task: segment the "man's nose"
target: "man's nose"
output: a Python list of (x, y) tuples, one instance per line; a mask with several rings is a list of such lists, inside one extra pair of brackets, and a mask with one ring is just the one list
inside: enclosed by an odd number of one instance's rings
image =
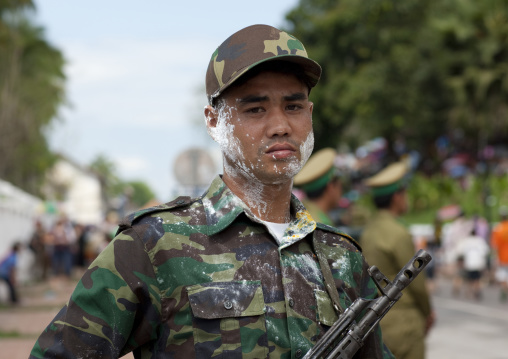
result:
[(268, 137), (279, 136), (287, 136), (291, 135), (292, 131), (290, 120), (287, 115), (283, 109), (274, 109), (268, 121), (267, 135)]

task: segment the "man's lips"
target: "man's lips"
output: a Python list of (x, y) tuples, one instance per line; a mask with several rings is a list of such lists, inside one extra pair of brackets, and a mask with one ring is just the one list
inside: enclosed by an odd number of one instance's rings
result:
[(285, 158), (290, 156), (296, 152), (296, 151), (295, 147), (290, 144), (286, 143), (282, 143), (284, 144), (276, 144), (272, 146), (271, 146), (266, 150), (266, 154), (274, 158)]

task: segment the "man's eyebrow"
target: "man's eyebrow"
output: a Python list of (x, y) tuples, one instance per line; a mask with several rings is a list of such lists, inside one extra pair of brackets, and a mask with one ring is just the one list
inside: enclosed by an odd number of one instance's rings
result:
[[(270, 98), (267, 96), (250, 95), (243, 98), (241, 98), (237, 99), (237, 103), (242, 104), (256, 103), (266, 101)], [(299, 92), (297, 93), (292, 94), (282, 97), (286, 101), (294, 101), (305, 100), (307, 99), (307, 95), (303, 92)]]
[(307, 99), (307, 95), (306, 94), (302, 92), (298, 92), (287, 96), (284, 96), (284, 100), (287, 101), (294, 101), (305, 100)]
[(241, 104), (245, 104), (261, 102), (266, 101), (268, 100), (268, 96), (262, 96), (252, 95), (248, 95), (250, 96), (245, 96), (247, 97), (237, 99), (237, 103)]

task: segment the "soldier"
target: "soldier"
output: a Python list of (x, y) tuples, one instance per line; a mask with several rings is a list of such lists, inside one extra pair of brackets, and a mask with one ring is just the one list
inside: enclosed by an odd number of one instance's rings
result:
[[(331, 228), (315, 223), (301, 203), (291, 194), (293, 178), (307, 160), (313, 148), (312, 113), (313, 106), (308, 97), (311, 88), (317, 84), (321, 71), (320, 66), (308, 57), (303, 45), (294, 37), (271, 26), (255, 25), (239, 30), (219, 46), (212, 56), (206, 75), (206, 91), (209, 103), (204, 112), (209, 134), (219, 143), (223, 156), (223, 174), (215, 178), (206, 192), (199, 198), (180, 197), (168, 203), (132, 214), (122, 221), (117, 236), (89, 267), (66, 305), (39, 338), (32, 352), (32, 358), (79, 357), (116, 358), (132, 351), (136, 358), (204, 358), (221, 357), (244, 358), (299, 358), (307, 352), (337, 318), (334, 306), (343, 308), (359, 297), (376, 297), (375, 287), (367, 272), (368, 267), (355, 241)], [(378, 327), (358, 354), (357, 358), (393, 358), (383, 343)], [(321, 269), (329, 269), (326, 276), (332, 295), (327, 292)]]
[[(406, 212), (408, 207), (406, 189), (409, 171), (406, 162), (397, 162), (390, 165), (365, 181), (370, 188), (377, 211), (368, 222), (360, 238), (360, 242), (366, 259), (373, 265), (376, 265), (391, 281), (403, 265), (415, 255), (415, 247), (410, 233), (403, 225), (399, 223), (397, 218)], [(381, 322), (384, 341), (397, 359), (423, 359), (425, 355), (425, 335), (434, 322), (434, 315), (432, 311), (423, 272), (409, 286), (400, 300), (394, 306)]]
[(315, 153), (309, 160), (299, 173), (294, 177), (294, 186), (299, 188), (305, 192), (306, 197), (302, 202), (311, 215), (313, 219), (327, 225), (334, 226), (335, 224), (330, 215), (330, 211), (337, 207), (342, 194), (342, 187), (339, 178), (336, 174), (336, 170), (334, 163), (337, 153), (333, 148), (325, 148)]

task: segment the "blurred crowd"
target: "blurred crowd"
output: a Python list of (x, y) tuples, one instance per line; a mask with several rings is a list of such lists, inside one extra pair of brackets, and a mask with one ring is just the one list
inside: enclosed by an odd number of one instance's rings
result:
[[(70, 281), (75, 276), (80, 275), (82, 269), (87, 268), (91, 263), (113, 238), (117, 228), (118, 218), (113, 214), (109, 214), (101, 225), (85, 225), (73, 222), (65, 215), (61, 215), (49, 222), (37, 219), (35, 223), (33, 234), (27, 240), (20, 242), (15, 242), (7, 253), (0, 254), (0, 279), (7, 285), (9, 301), (14, 304), (19, 303), (19, 298), (16, 292), (17, 272), (21, 266), (27, 270), (25, 281), (30, 282), (41, 282), (48, 281), (54, 284)], [(23, 252), (22, 263), (20, 263), (20, 252)]]
[(499, 300), (507, 303), (508, 291), (508, 210), (504, 207), (500, 214), (501, 221), (490, 226), (486, 219), (476, 215), (468, 216), (460, 210), (455, 218), (447, 222), (437, 216), (433, 226), (433, 234), (418, 242), (419, 246), (425, 248), (430, 252), (434, 259), (426, 269), (430, 292), (440, 290), (436, 285), (436, 278), (438, 274), (451, 278), (452, 282), (451, 292), (456, 297), (462, 296), (474, 300), (482, 300), (482, 288), (487, 285), (494, 285), (499, 286)]

